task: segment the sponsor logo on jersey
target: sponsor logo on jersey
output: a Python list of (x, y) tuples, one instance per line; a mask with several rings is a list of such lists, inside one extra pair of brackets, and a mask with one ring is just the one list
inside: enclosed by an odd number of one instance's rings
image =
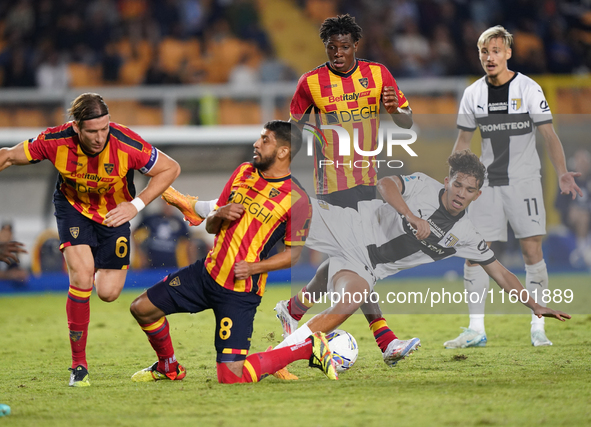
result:
[(273, 198), (279, 195), (281, 193), (276, 188), (272, 188), (269, 193), (269, 197), (272, 198)]
[(242, 204), (247, 212), (248, 212), (260, 221), (264, 223), (269, 222), (272, 218), (272, 210), (270, 210), (259, 202), (251, 197), (246, 195), (239, 192), (235, 192), (229, 202)]
[(114, 164), (112, 163), (105, 163), (104, 166), (105, 170), (109, 175), (113, 172), (114, 166)]
[(73, 238), (76, 239), (78, 237), (79, 233), (79, 227), (70, 227), (69, 230)]
[(527, 129), (531, 128), (531, 121), (521, 121), (517, 122), (506, 123), (488, 124), (479, 124), (480, 130), (482, 132), (487, 132), (502, 131), (522, 129)]
[(490, 103), (488, 104), (488, 108), (489, 112), (494, 111), (500, 111), (505, 110), (505, 112), (508, 108), (507, 102), (498, 102), (496, 103)]
[(512, 99), (511, 100), (511, 105), (514, 111), (516, 111), (520, 109), (521, 107), (522, 99), (520, 98), (514, 98)]
[(335, 83), (330, 85), (325, 85), (324, 88), (327, 89), (334, 88), (338, 86), (339, 85)]
[(181, 284), (180, 278), (178, 276), (176, 277), (170, 281), (169, 286), (174, 286), (172, 287), (180, 286)]
[[(110, 178), (102, 177), (101, 176), (97, 174), (87, 173), (72, 173), (71, 176), (73, 178), (80, 178), (88, 181), (103, 182), (108, 183), (113, 182), (114, 178)], [(106, 166), (105, 164), (105, 168), (106, 170)]]
[(478, 244), (477, 248), (481, 253), (485, 253), (488, 249), (488, 246), (485, 240), (484, 239)]
[(434, 222), (429, 218), (428, 220), (427, 220), (430, 225), (431, 232), (433, 232), (438, 238), (442, 238), (445, 234), (445, 232)]
[(458, 237), (450, 233), (445, 239), (444, 243), (445, 247), (452, 247), (456, 245), (458, 243), (459, 239)]
[(548, 104), (546, 100), (542, 100), (540, 103), (540, 110), (541, 108), (542, 112), (546, 112), (550, 111), (549, 105)]
[(360, 98), (368, 96), (370, 93), (370, 91), (363, 91), (365, 92), (355, 93), (345, 93), (341, 95), (337, 96), (329, 96), (329, 103), (332, 103), (344, 101), (356, 101)]
[(367, 88), (369, 83), (369, 81), (367, 77), (366, 77), (359, 79), (359, 83), (365, 88)]

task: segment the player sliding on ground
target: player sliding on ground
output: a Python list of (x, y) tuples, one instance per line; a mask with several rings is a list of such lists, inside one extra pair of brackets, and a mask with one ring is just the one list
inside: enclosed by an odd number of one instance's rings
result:
[[(255, 314), (265, 289), (268, 272), (289, 267), (298, 260), (308, 232), (311, 209), (309, 198), (290, 174), (291, 157), (301, 148), (301, 132), (296, 126), (284, 121), (266, 123), (259, 139), (255, 142), (253, 162), (240, 165), (226, 184), (213, 211), (206, 219), (206, 231), (216, 235), (213, 248), (205, 258), (167, 277), (137, 298), (131, 305), (131, 312), (148, 338), (158, 357), (158, 361), (151, 366), (134, 374), (131, 380), (143, 382), (166, 379), (182, 380), (187, 372), (176, 360), (170, 336), (167, 315), (182, 312), (196, 313), (212, 308), (216, 319), (215, 345), (217, 353), (217, 373), (219, 383), (240, 383), (257, 382), (268, 375), (273, 374), (295, 360), (308, 359), (311, 366), (320, 368), (329, 379), (337, 379), (335, 363), (323, 333), (311, 334), (296, 345), (248, 356)], [(285, 251), (267, 258), (270, 249), (281, 239), (285, 244)]]
[[(379, 200), (360, 202), (358, 211), (332, 206), (322, 201), (312, 200), (313, 216), (306, 246), (329, 255), (329, 278), (327, 284), (328, 292), (335, 292), (341, 295), (371, 292), (377, 280), (385, 278), (402, 270), (453, 256), (461, 257), (481, 265), (506, 293), (513, 291), (521, 295), (522, 286), (516, 276), (505, 268), (496, 258), (465, 214), (466, 208), (479, 197), (484, 178), (485, 167), (469, 149), (451, 154), (448, 160), (450, 171), (444, 185), (421, 173), (398, 177), (394, 176), (381, 179), (378, 184), (378, 190), (386, 203)], [(315, 331), (331, 331), (343, 323), (361, 305), (345, 299), (315, 316), (285, 339), (278, 347), (297, 343)], [(562, 321), (571, 317), (567, 314), (542, 306), (527, 294), (527, 299), (521, 301), (539, 317), (553, 317)], [(298, 299), (295, 295), (288, 306), (292, 308)]]

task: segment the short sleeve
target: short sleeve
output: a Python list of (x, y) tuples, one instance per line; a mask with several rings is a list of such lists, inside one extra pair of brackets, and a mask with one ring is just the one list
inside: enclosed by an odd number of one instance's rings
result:
[(407, 99), (404, 94), (398, 86), (396, 81), (390, 72), (386, 67), (382, 65), (381, 67), (382, 79), (383, 84), (382, 91), (384, 87), (391, 86), (395, 88), (398, 99), (400, 109), (401, 108), (409, 107), (409, 103)]
[(403, 175), (399, 176), (403, 186), (401, 193), (404, 200), (406, 201), (423, 189), (427, 184), (428, 181), (433, 179), (422, 173), (417, 172), (410, 175)]
[(218, 209), (218, 208), (227, 204), (232, 193), (232, 189), (234, 186), (234, 182), (236, 178), (244, 169), (246, 167), (251, 165), (248, 163), (243, 163), (235, 170), (225, 185), (217, 201), (214, 209)]
[(457, 122), (457, 126), (460, 130), (471, 131), (471, 132), (476, 130), (477, 126), (476, 120), (474, 112), (472, 98), (470, 90), (465, 90), (461, 100), (458, 115)]
[(292, 205), (288, 215), (286, 230), (285, 240), (284, 242), (286, 246), (303, 246), (309, 233), (309, 229), (312, 216), (312, 207), (308, 195), (298, 186), (292, 182), (291, 201)]
[(553, 118), (549, 106), (542, 89), (538, 84), (531, 80), (531, 84), (528, 86), (525, 98), (528, 111), (535, 125), (540, 125), (550, 123), (552, 123)]
[(313, 100), (308, 83), (307, 74), (301, 76), (298, 83), (290, 104), (290, 116), (293, 121), (298, 123), (307, 121), (306, 113), (309, 112), (314, 103)]
[(489, 247), (486, 242), (474, 227), (468, 238), (456, 247), (456, 256), (466, 259), (473, 263), (484, 265), (490, 264), (496, 260), (494, 253)]
[(31, 163), (36, 163), (42, 160), (52, 158), (48, 150), (48, 145), (45, 140), (45, 132), (39, 135), (35, 138), (30, 139), (25, 141), (23, 147), (28, 160)]

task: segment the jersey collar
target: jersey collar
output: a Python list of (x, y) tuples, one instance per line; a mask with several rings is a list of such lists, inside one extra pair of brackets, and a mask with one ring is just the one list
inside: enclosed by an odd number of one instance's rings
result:
[(330, 66), (330, 62), (327, 61), (326, 64), (331, 72), (336, 75), (340, 77), (345, 78), (350, 76), (358, 69), (359, 63), (357, 57), (355, 60), (355, 65), (348, 72), (344, 73), (335, 70)]
[(495, 86), (490, 83), (487, 76), (485, 76), (485, 81), (487, 85), (490, 89), (497, 90), (501, 90), (499, 89), (505, 88), (518, 76), (519, 72), (515, 72), (513, 76), (510, 80), (503, 84), (499, 86)]
[(291, 178), (291, 173), (281, 177), (270, 177), (264, 176), (262, 172), (258, 169), (256, 169), (257, 172), (260, 177), (269, 182), (280, 182), (288, 180)]
[(456, 222), (460, 220), (465, 214), (466, 213), (466, 209), (462, 210), (458, 215), (454, 216), (449, 213), (443, 204), (442, 199), (443, 195), (445, 191), (445, 188), (444, 188), (440, 190), (439, 195), (439, 206), (438, 210), (441, 211), (445, 218), (451, 221)]

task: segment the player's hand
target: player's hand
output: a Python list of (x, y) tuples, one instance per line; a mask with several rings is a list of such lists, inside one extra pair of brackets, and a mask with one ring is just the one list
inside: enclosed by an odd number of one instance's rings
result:
[(137, 215), (138, 211), (136, 207), (132, 203), (128, 202), (122, 202), (115, 208), (108, 212), (103, 223), (105, 225), (109, 227), (117, 227), (124, 224), (132, 219)]
[(243, 260), (236, 263), (235, 262), (234, 271), (234, 275), (236, 280), (244, 280), (251, 276), (252, 275), (250, 265), (251, 264)]
[(555, 310), (553, 310), (547, 307), (538, 306), (539, 308), (534, 310), (534, 314), (539, 318), (544, 317), (550, 317), (558, 319), (556, 320), (564, 321), (567, 319), (571, 319), (571, 316), (563, 312)]
[(387, 112), (391, 114), (396, 113), (399, 106), (399, 102), (396, 90), (393, 86), (385, 86), (382, 92), (382, 102)]
[(18, 253), (27, 253), (22, 243), (14, 241), (10, 241), (8, 242), (0, 242), (0, 261), (8, 263), (14, 262), (17, 263), (19, 262)]
[(429, 223), (425, 220), (419, 218), (413, 215), (412, 217), (408, 216), (406, 217), (411, 226), (416, 230), (415, 236), (418, 240), (422, 240), (428, 237), (431, 232)]
[(578, 186), (575, 181), (574, 177), (580, 177), (582, 173), (574, 172), (567, 172), (559, 176), (559, 186), (562, 194), (566, 195), (568, 194), (572, 194), (572, 199), (575, 200), (577, 193), (580, 197), (584, 197), (582, 191)]
[(228, 221), (233, 221), (239, 219), (243, 215), (244, 211), (244, 205), (235, 203), (231, 203), (217, 209), (215, 212), (215, 216)]

